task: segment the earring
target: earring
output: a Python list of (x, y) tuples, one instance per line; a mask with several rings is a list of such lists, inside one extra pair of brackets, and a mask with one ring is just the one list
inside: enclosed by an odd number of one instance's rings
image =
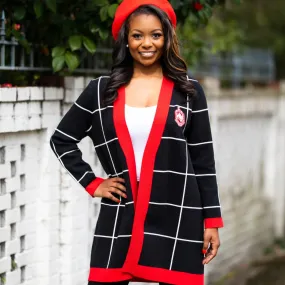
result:
[(128, 44), (125, 46), (128, 47)]

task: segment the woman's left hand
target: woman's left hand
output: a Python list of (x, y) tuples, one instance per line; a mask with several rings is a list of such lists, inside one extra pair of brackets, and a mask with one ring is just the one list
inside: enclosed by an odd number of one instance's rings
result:
[(203, 253), (205, 254), (205, 258), (203, 260), (203, 265), (207, 264), (217, 255), (218, 249), (220, 245), (220, 241), (219, 237), (218, 228), (208, 228), (204, 230), (204, 236)]

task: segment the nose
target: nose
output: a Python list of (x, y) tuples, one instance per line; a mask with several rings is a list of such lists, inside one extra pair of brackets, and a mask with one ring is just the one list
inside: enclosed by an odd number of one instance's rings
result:
[(147, 48), (153, 47), (152, 46), (152, 41), (150, 37), (146, 36), (143, 41), (142, 46), (142, 47)]

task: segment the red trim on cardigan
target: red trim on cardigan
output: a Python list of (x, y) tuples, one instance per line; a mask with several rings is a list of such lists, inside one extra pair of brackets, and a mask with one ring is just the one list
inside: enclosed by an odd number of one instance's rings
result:
[[(139, 186), (135, 208), (135, 213), (133, 225), (132, 236), (127, 256), (123, 267), (127, 272), (131, 272), (134, 265), (138, 264), (143, 244), (144, 234), (144, 223), (148, 209), (152, 184), (153, 172), (156, 154), (158, 149), (165, 126), (174, 85), (173, 81), (172, 81), (163, 76), (163, 79), (161, 87), (156, 112), (152, 126), (143, 155)], [(131, 141), (129, 138), (129, 142), (131, 145)], [(123, 93), (124, 95), (124, 89), (122, 89)], [(134, 156), (133, 152), (131, 156)], [(134, 173), (135, 171), (135, 165), (134, 167)]]
[(204, 219), (204, 224), (205, 228), (220, 228), (224, 226), (223, 219), (220, 217), (216, 218), (208, 218)]
[(105, 179), (99, 177), (95, 178), (91, 183), (89, 183), (85, 189), (93, 198), (94, 196), (94, 194), (99, 185), (100, 185)]
[(157, 268), (146, 266), (137, 265), (133, 273), (136, 276), (156, 282), (161, 282), (169, 284), (182, 285), (188, 284), (199, 285), (204, 285), (204, 275), (202, 274), (193, 274), (182, 272), (165, 269), (161, 268)]
[(99, 268), (90, 268), (89, 276), (88, 280), (98, 282), (118, 282), (128, 280), (134, 282), (163, 282), (168, 284), (183, 285), (187, 284), (204, 285), (204, 274), (193, 274), (182, 272), (165, 269), (160, 268), (156, 268), (147, 266), (136, 265), (132, 267), (132, 272), (133, 276), (130, 274), (125, 272), (120, 268), (111, 269)]
[(130, 280), (132, 277), (132, 275), (122, 272), (122, 269), (120, 268), (111, 269), (101, 268), (90, 268), (89, 274), (88, 281), (105, 282), (118, 282), (126, 280)]
[(128, 170), (129, 170), (129, 174), (134, 204), (134, 208), (136, 204), (137, 183), (136, 170), (136, 166), (134, 152), (132, 143), (128, 128), (127, 127), (125, 119), (125, 95), (124, 86), (121, 86), (118, 90), (118, 96), (114, 103), (113, 119), (116, 132), (119, 142), (126, 158)]

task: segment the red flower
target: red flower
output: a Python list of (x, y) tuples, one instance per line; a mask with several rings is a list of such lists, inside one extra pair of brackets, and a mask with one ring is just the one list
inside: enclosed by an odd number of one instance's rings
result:
[(20, 31), (21, 25), (19, 24), (14, 24), (13, 26), (14, 30), (18, 31), (19, 29)]
[(12, 86), (13, 85), (9, 83), (5, 83), (0, 86), (2, 87), (11, 88)]
[(203, 9), (203, 5), (201, 3), (195, 2), (194, 4), (194, 8), (198, 11), (202, 10)]

